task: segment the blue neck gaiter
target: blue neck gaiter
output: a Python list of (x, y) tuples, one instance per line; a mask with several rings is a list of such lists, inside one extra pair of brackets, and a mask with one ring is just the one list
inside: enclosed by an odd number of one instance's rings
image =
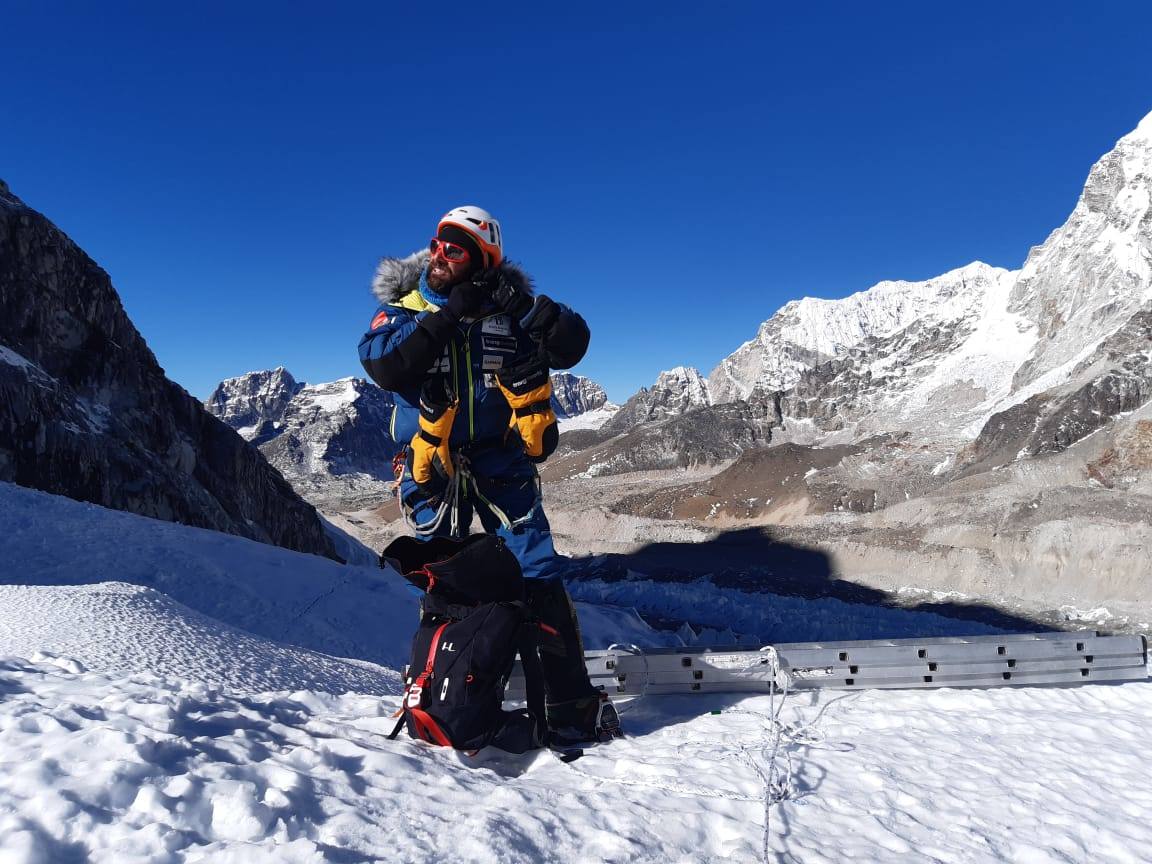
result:
[(448, 297), (437, 293), (428, 286), (426, 279), (426, 269), (420, 273), (419, 282), (419, 292), (425, 301), (438, 307), (444, 307), (448, 301)]

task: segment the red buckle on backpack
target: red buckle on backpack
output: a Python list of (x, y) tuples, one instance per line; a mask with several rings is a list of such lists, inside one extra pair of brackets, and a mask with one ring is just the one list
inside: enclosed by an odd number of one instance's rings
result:
[(402, 704), (401, 711), (407, 711), (412, 719), (415, 730), (423, 740), (443, 746), (453, 746), (451, 741), (431, 716), (421, 708), (424, 693), (432, 678), (436, 652), (443, 633), (450, 622), (445, 622), (436, 630), (431, 643), (424, 671), (406, 688)]

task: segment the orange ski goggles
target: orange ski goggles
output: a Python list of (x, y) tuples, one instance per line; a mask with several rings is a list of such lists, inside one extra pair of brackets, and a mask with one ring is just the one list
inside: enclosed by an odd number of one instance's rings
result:
[(437, 237), (433, 237), (430, 241), (429, 247), (430, 253), (434, 256), (438, 254), (448, 261), (457, 262), (466, 262), (470, 260), (470, 254), (468, 250), (462, 246), (441, 239)]

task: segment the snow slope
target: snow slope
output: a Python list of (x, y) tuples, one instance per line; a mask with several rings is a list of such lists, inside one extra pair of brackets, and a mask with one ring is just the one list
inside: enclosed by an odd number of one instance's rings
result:
[[(997, 313), (1002, 315), (1017, 274), (978, 261), (921, 282), (884, 281), (842, 299), (830, 300), (807, 297), (788, 303), (759, 327), (757, 335), (719, 363), (707, 379), (714, 403), (746, 398), (757, 387), (773, 391), (794, 386), (802, 371), (831, 358), (841, 356), (868, 340), (891, 336), (919, 321), (935, 325), (958, 320), (971, 321), (994, 320)], [(1026, 357), (1030, 341), (1021, 349)]]
[(334, 562), (237, 537), (119, 512), (0, 482), (0, 582), (16, 585), (75, 586), (109, 582), (130, 583), (155, 590), (187, 608), (171, 607), (181, 616), (192, 610), (263, 639), (290, 644), (339, 657), (355, 657), (396, 668), (406, 662), (408, 636), (416, 614), (416, 599), (404, 588), (399, 577), (374, 567), (342, 566)]
[[(629, 736), (566, 766), (546, 752), (517, 757), (484, 751), (473, 758), (388, 735), (399, 699), (397, 673), (414, 619), (414, 600), (387, 571), (349, 567), (236, 538), (135, 517), (0, 483), (0, 863), (167, 862), (674, 862), (749, 861), (995, 862), (1142, 861), (1152, 841), (1152, 792), (1144, 781), (1152, 683), (1077, 688), (804, 693), (786, 698), (779, 717), (790, 729), (775, 754), (770, 699), (719, 695), (648, 697), (622, 707)], [(658, 594), (657, 584), (638, 578), (617, 586), (588, 584), (584, 597), (626, 606), (580, 605), (588, 643), (671, 644), (677, 635), (651, 631), (626, 608), (633, 603), (679, 614), (692, 610), (691, 584)], [(873, 608), (867, 615), (827, 603), (810, 611), (828, 625), (837, 613), (861, 623), (891, 615), (893, 629), (929, 626), (933, 617)], [(784, 614), (797, 627), (806, 610), (746, 594), (750, 622)], [(791, 794), (766, 808), (768, 780)], [(697, 609), (738, 597), (698, 597)]]
[(154, 589), (118, 582), (106, 582), (93, 585), (67, 586), (0, 585), (0, 606), (7, 610), (0, 623), (0, 655), (50, 654), (68, 657), (79, 669), (93, 668), (123, 676), (145, 671), (164, 676), (185, 677), (232, 692), (308, 689), (383, 694), (400, 692), (403, 686), (398, 672), (372, 663), (335, 657), (266, 639), (198, 613)]

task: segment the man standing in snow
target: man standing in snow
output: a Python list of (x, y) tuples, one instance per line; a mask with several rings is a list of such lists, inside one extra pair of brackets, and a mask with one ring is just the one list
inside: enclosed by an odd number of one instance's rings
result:
[(396, 395), (390, 435), (398, 442), (409, 442), (400, 483), (401, 507), (418, 536), (465, 536), (475, 513), (486, 531), (498, 533), (519, 560), (527, 586), (527, 600), (534, 614), (559, 635), (542, 638), (540, 650), (546, 688), (548, 725), (558, 739), (592, 740), (602, 733), (602, 717), (615, 717), (604, 695), (591, 686), (583, 661), (583, 648), (574, 609), (561, 580), (563, 561), (556, 553), (542, 505), (537, 465), (555, 449), (557, 433), (548, 368), (565, 369), (575, 365), (586, 353), (590, 335), (582, 316), (546, 296), (535, 294), (529, 276), (504, 259), (500, 224), (484, 209), (465, 205), (443, 216), (428, 248), (402, 259), (382, 258), (372, 287), (380, 303), (358, 348), (361, 362), (370, 379)]

